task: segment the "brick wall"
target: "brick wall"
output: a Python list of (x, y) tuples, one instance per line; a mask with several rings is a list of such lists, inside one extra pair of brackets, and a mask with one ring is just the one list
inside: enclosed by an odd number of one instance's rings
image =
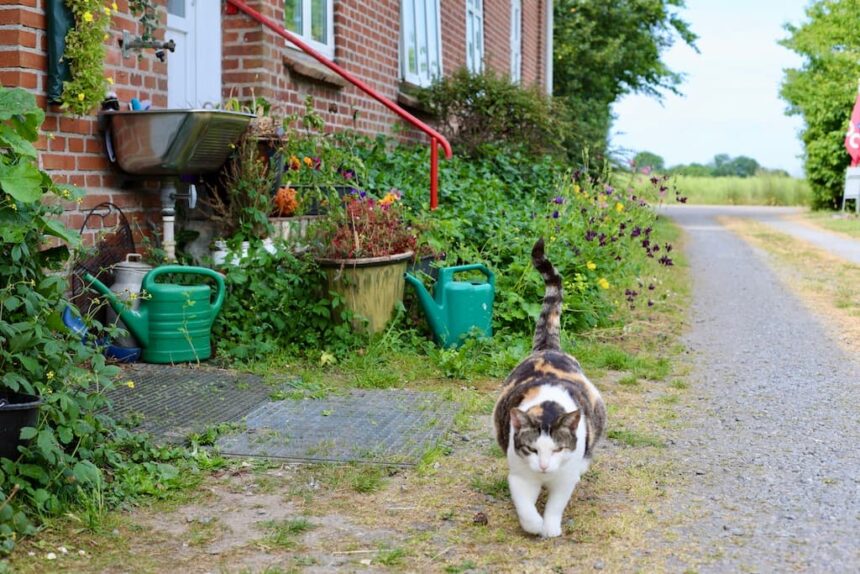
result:
[[(301, 112), (305, 96), (313, 96), (316, 108), (323, 116), (330, 129), (353, 127), (368, 134), (395, 133), (400, 138), (426, 141), (425, 136), (402, 125), (394, 114), (352, 85), (338, 86), (326, 80), (312, 79), (294, 70), (288, 60), (295, 50), (288, 48), (280, 37), (241, 13), (225, 16), (223, 32), (224, 57), (223, 64), (223, 96), (248, 100), (258, 95), (277, 103), (281, 113)], [(335, 60), (339, 65), (368, 83), (380, 93), (392, 100), (397, 101), (400, 81), (399, 56), (400, 0), (341, 0), (334, 3)], [(510, 69), (510, 0), (484, 0), (485, 66), (507, 76)], [(524, 4), (522, 53), (523, 83), (544, 85), (543, 48), (544, 0), (526, 0)], [(441, 7), (442, 65), (444, 73), (448, 74), (465, 65), (465, 0), (443, 0)], [(283, 21), (283, 4), (277, 0), (252, 0), (249, 5), (275, 21)]]
[[(113, 201), (144, 229), (147, 215), (157, 215), (158, 194), (141, 191), (145, 185), (120, 175), (105, 159), (102, 140), (94, 115), (72, 119), (46, 101), (47, 72), (45, 0), (0, 0), (0, 81), (5, 87), (19, 86), (33, 91), (47, 115), (39, 145), (42, 166), (55, 180), (83, 187), (88, 194), (82, 205), (66, 205), (66, 220), (72, 228), (80, 227), (86, 210), (103, 201)], [(425, 142), (425, 135), (402, 127), (394, 114), (353, 86), (312, 79), (297, 72), (285, 58), (292, 53), (281, 38), (242, 14), (223, 16), (223, 96), (246, 100), (258, 95), (277, 103), (284, 114), (302, 110), (305, 96), (312, 95), (330, 130), (352, 127), (371, 135), (385, 133)], [(335, 60), (390, 99), (397, 101), (400, 81), (399, 56), (400, 0), (339, 0), (334, 3)], [(137, 20), (129, 15), (128, 0), (117, 0), (119, 11), (114, 16), (107, 47), (105, 74), (114, 80), (114, 88), (121, 102), (149, 99), (156, 108), (167, 106), (167, 64), (158, 61), (151, 50), (123, 61), (117, 40), (125, 29), (137, 37), (141, 32)], [(543, 33), (545, 0), (523, 0), (522, 60), (523, 83), (544, 85)], [(485, 65), (506, 75), (509, 71), (510, 0), (485, 0)], [(465, 0), (442, 0), (442, 70), (447, 74), (465, 65)], [(277, 21), (283, 21), (283, 6), (281, 0), (253, 0), (248, 4)], [(156, 36), (163, 37), (166, 20), (165, 0), (158, 0), (162, 22)]]
[[(38, 103), (46, 110), (46, 119), (42, 127), (44, 133), (37, 145), (42, 166), (55, 181), (77, 185), (88, 192), (81, 205), (71, 204), (65, 206), (67, 224), (74, 229), (80, 228), (86, 211), (102, 201), (111, 201), (119, 205), (140, 228), (145, 227), (144, 219), (148, 211), (159, 204), (157, 194), (122, 189), (117, 173), (107, 162), (94, 115), (82, 118), (67, 117), (60, 111), (59, 106), (47, 103), (47, 50), (45, 0), (0, 0), (0, 80), (5, 87), (22, 87), (34, 92)], [(152, 100), (154, 107), (166, 107), (166, 64), (156, 61), (151, 52), (140, 59), (130, 58), (123, 61), (117, 42), (124, 29), (135, 35), (139, 34), (137, 21), (129, 15), (127, 0), (116, 0), (120, 12), (113, 17), (105, 65), (105, 75), (114, 79), (114, 88), (121, 101), (127, 102), (133, 97)]]

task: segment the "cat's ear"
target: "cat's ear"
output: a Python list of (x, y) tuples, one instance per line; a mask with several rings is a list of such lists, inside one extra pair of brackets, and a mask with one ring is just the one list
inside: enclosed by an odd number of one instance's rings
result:
[(566, 414), (558, 419), (556, 426), (560, 428), (563, 427), (567, 427), (572, 433), (575, 432), (577, 427), (578, 427), (581, 416), (580, 410), (576, 410)]
[(529, 424), (528, 415), (517, 407), (513, 407), (510, 411), (510, 419), (512, 424), (515, 431), (519, 431), (523, 426), (527, 426)]

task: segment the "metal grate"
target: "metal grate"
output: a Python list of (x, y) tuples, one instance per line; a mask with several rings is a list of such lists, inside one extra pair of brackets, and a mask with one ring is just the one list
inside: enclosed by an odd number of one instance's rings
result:
[(268, 402), (256, 409), (246, 417), (247, 430), (241, 434), (222, 436), (216, 443), (222, 454), (276, 458), (313, 462), (340, 462), (357, 461), (396, 465), (413, 465), (418, 463), (423, 453), (441, 439), (450, 427), (459, 408), (457, 404), (443, 400), (434, 393), (403, 390), (354, 390), (347, 395), (314, 400)]
[[(200, 433), (211, 427), (222, 423), (239, 422), (242, 418), (267, 400), (272, 391), (258, 376), (207, 367), (136, 364), (123, 367), (124, 382), (107, 395), (112, 402), (112, 414), (120, 420), (125, 419), (134, 429), (151, 433), (157, 440), (170, 443), (182, 443), (190, 433)], [(133, 382), (133, 386), (126, 384), (126, 380)]]

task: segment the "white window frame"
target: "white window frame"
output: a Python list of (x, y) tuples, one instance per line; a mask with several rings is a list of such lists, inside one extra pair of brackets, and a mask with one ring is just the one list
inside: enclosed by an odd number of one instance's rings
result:
[(473, 73), (482, 73), (484, 64), (484, 31), (483, 0), (466, 0), (466, 66), (469, 71)]
[[(441, 33), (441, 17), (440, 8), (441, 0), (401, 0), (400, 61), (401, 73), (403, 80), (413, 85), (425, 87), (431, 85), (433, 81), (442, 76)], [(415, 70), (410, 69), (410, 50), (415, 56)]]
[(510, 15), (511, 21), (510, 44), (510, 79), (512, 83), (517, 84), (521, 83), (522, 79), (522, 0), (511, 0), (511, 8)]
[[(292, 31), (288, 26), (284, 26), (290, 31), (300, 36), (303, 41), (322, 54), (330, 59), (334, 59), (335, 49), (333, 7), (333, 0), (324, 0), (326, 4), (326, 34), (327, 42), (323, 43), (313, 39), (312, 34), (312, 0), (298, 0), (301, 6), (302, 14), (302, 30), (298, 32)], [(300, 50), (293, 42), (286, 41), (287, 46), (295, 49)]]

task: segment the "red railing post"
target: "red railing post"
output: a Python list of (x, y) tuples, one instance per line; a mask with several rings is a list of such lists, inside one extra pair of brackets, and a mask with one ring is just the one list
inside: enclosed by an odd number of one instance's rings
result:
[(249, 17), (270, 29), (278, 35), (292, 43), (296, 46), (376, 100), (410, 124), (430, 137), (431, 147), (431, 209), (435, 209), (438, 204), (438, 145), (442, 146), (446, 158), (452, 158), (452, 149), (447, 139), (432, 128), (417, 118), (352, 74), (324, 56), (304, 42), (301, 38), (286, 29), (282, 26), (251, 8), (243, 0), (226, 0), (228, 9), (232, 7), (242, 12)]
[(431, 137), (430, 142), (431, 146), (430, 153), (430, 209), (435, 210), (438, 205), (438, 143), (435, 137)]

